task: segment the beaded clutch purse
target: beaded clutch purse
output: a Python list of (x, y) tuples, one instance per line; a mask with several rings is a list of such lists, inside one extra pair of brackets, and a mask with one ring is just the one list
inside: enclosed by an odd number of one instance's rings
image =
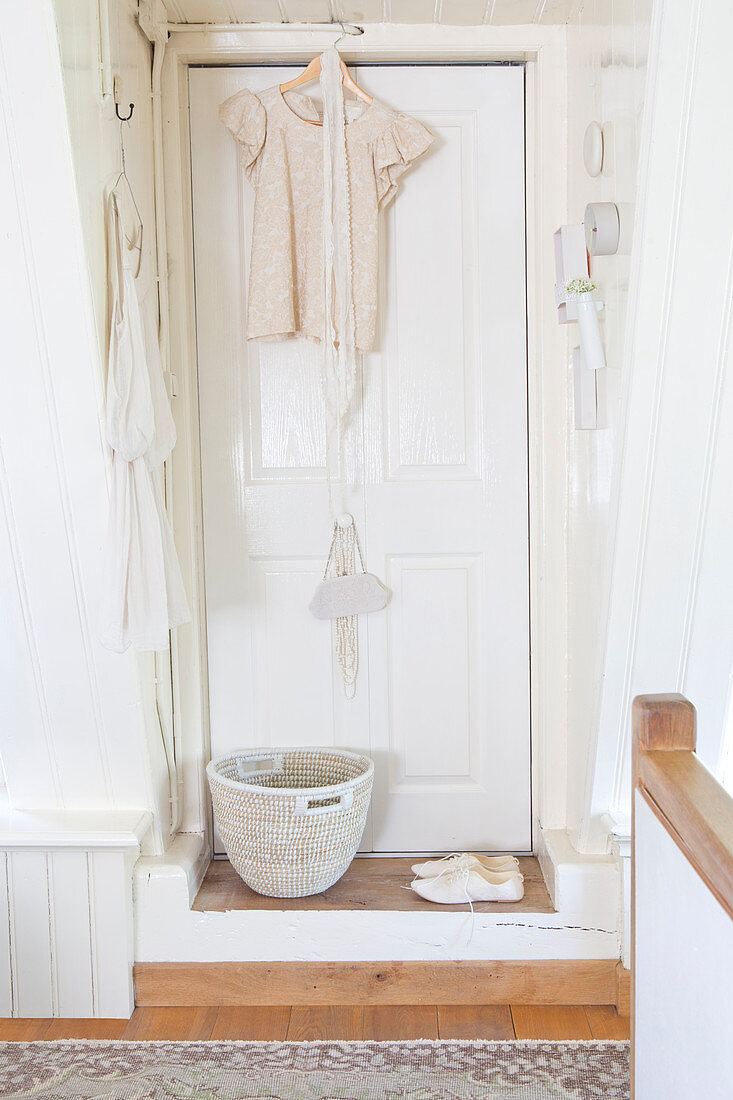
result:
[(332, 541), (323, 579), (318, 585), (309, 607), (314, 616), (319, 619), (342, 619), (382, 609), (386, 606), (390, 595), (389, 589), (373, 574), (366, 572), (353, 518), (350, 514), (346, 513), (335, 522)]
[(351, 616), (383, 609), (387, 604), (390, 592), (375, 575), (365, 572), (327, 578), (319, 583), (309, 606), (314, 616), (319, 619), (333, 619)]

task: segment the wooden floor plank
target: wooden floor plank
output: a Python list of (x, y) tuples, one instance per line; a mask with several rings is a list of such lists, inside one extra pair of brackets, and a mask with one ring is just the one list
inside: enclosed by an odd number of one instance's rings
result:
[(57, 1018), (52, 1020), (44, 1038), (46, 1040), (73, 1039), (121, 1039), (126, 1031), (129, 1022), (124, 1019), (103, 1019)]
[(292, 1041), (325, 1040), (361, 1040), (363, 1031), (363, 1010), (361, 1006), (319, 1006), (292, 1006), (287, 1038)]
[(0, 1041), (22, 1041), (29, 1042), (44, 1039), (52, 1021), (46, 1018), (1, 1018), (0, 1023)]
[(241, 1007), (220, 1007), (211, 1036), (215, 1040), (284, 1041), (287, 1035), (291, 1010), (288, 1006), (245, 1006)]
[(585, 1011), (593, 1038), (600, 1040), (628, 1040), (630, 1036), (630, 1018), (626, 1016), (620, 1016), (613, 1005), (606, 1006), (586, 1006)]
[(217, 1007), (152, 1007), (150, 1008), (137, 1008), (127, 1026), (123, 1036), (125, 1040), (145, 1041), (151, 1040), (191, 1041), (210, 1039), (218, 1012)]
[(438, 1028), (436, 1007), (428, 1005), (370, 1005), (363, 1008), (363, 1040), (386, 1041), (405, 1041), (419, 1039), (438, 1039)]
[[(195, 911), (261, 910), (280, 911), (366, 910), (391, 911), (434, 911), (435, 906), (412, 891), (403, 889), (413, 878), (411, 867), (416, 858), (370, 856), (354, 860), (342, 878), (331, 888), (319, 894), (300, 898), (272, 898), (257, 894), (244, 883), (227, 860), (212, 861), (193, 905)], [(517, 912), (549, 913), (554, 911), (537, 859), (533, 857), (521, 857), (519, 863), (524, 879), (524, 899), (515, 903), (478, 902), (474, 904), (475, 911), (488, 913)]]
[(629, 1038), (630, 1020), (618, 1014), (613, 1005), (560, 1006), (538, 1005), (422, 1005), (324, 1006), (137, 1008), (131, 1020), (63, 1019), (0, 1019), (0, 1041), (27, 1041), (71, 1038), (186, 1041), (212, 1039), (263, 1041), (306, 1040), (343, 1040), (408, 1041), (420, 1038), (510, 1040), (514, 1038), (552, 1041), (570, 1039), (624, 1040)]
[(439, 1037), (443, 1039), (466, 1039), (513, 1040), (515, 1035), (511, 1011), (509, 1005), (440, 1005), (437, 1009)]
[(583, 1007), (572, 1005), (512, 1005), (511, 1010), (516, 1038), (552, 1041), (567, 1040), (586, 1040), (592, 1038), (589, 1024)]

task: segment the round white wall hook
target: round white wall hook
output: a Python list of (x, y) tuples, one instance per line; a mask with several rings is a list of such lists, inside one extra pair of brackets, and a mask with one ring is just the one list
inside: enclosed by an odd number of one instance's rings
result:
[(337, 517), (337, 522), (340, 527), (345, 529), (354, 525), (354, 517), (350, 513), (344, 512)]
[(591, 177), (596, 178), (602, 171), (604, 154), (604, 141), (602, 128), (599, 123), (594, 121), (589, 124), (584, 134), (583, 147), (583, 159), (586, 170)]

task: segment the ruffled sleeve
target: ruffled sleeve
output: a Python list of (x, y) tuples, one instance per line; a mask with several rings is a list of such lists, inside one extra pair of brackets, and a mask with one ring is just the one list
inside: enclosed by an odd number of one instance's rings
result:
[(256, 182), (253, 178), (258, 159), (265, 142), (267, 119), (265, 108), (259, 98), (247, 89), (235, 94), (219, 106), (219, 119), (230, 131), (242, 148), (241, 157), (242, 165), (250, 182)]
[(429, 130), (416, 119), (404, 114), (397, 114), (393, 120), (378, 136), (373, 147), (374, 166), (377, 188), (378, 206), (381, 211), (389, 203), (397, 191), (397, 180), (410, 164), (426, 151), (433, 141), (433, 136)]

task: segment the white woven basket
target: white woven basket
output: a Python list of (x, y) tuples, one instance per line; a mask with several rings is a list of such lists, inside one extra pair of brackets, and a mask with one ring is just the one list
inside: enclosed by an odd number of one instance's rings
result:
[(367, 757), (344, 750), (315, 748), (281, 749), (240, 751), (211, 760), (207, 768), (215, 818), (229, 859), (240, 876), (256, 892), (273, 897), (300, 897), (322, 892), (337, 882), (351, 863), (363, 835), (371, 794), (375, 764)]

